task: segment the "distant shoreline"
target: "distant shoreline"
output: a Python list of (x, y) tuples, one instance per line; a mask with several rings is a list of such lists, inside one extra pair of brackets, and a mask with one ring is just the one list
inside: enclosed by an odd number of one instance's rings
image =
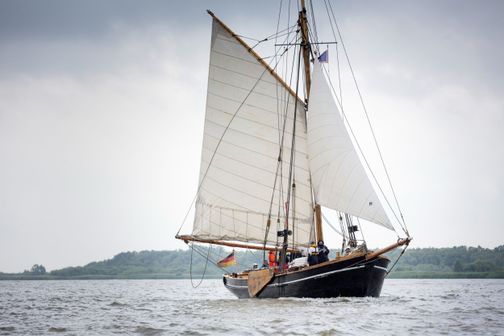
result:
[[(147, 251), (119, 253), (110, 259), (90, 263), (84, 266), (68, 267), (48, 272), (43, 265), (35, 264), (30, 269), (20, 273), (0, 273), (0, 280), (80, 280), (123, 279), (190, 279), (192, 272), (193, 278), (199, 279), (203, 273), (207, 279), (221, 279), (223, 272), (238, 272), (250, 268), (255, 264), (260, 264), (263, 257), (262, 251), (236, 251), (235, 256), (238, 264), (222, 270), (213, 264), (228, 255), (229, 251), (219, 247), (212, 247), (207, 255), (202, 256), (189, 250)], [(390, 274), (388, 278), (404, 279), (504, 279), (504, 244), (493, 249), (461, 246), (448, 248), (408, 248)], [(397, 249), (386, 255), (393, 264), (400, 255), (401, 250)], [(335, 249), (331, 253), (331, 258), (335, 258)]]

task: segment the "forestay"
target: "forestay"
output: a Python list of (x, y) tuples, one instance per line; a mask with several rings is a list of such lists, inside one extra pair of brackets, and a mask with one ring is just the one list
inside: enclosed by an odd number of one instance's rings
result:
[(316, 202), (329, 208), (343, 212), (365, 219), (393, 230), (391, 223), (369, 179), (354, 147), (326, 80), (323, 74), (321, 64), (315, 61), (308, 115), (308, 145), (309, 163)]
[[(284, 209), (287, 192), (279, 193), (280, 181), (285, 191), (288, 185), (288, 166), (292, 134), (294, 107), (298, 103), (295, 149), (295, 179), (296, 187), (291, 208), (295, 208), (295, 218), (290, 217), (289, 222), (294, 232), (288, 242), (297, 245), (306, 245), (310, 239), (313, 211), (307, 154), (305, 110), (303, 105), (251, 52), (218, 21), (214, 19), (213, 23), (205, 123), (200, 172), (200, 187), (197, 199), (193, 235), (199, 238), (263, 243), (271, 200), (273, 195), (273, 216), (267, 242), (273, 244), (277, 243), (277, 230), (283, 229), (283, 219), (277, 228), (277, 209)], [(283, 145), (283, 161), (282, 178), (275, 179), (281, 142)], [(284, 138), (282, 143), (282, 130), (285, 114), (287, 119)]]

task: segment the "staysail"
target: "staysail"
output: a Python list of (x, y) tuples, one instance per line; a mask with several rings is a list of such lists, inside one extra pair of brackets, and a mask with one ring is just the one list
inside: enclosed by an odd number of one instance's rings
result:
[(354, 147), (341, 115), (337, 107), (326, 80), (320, 63), (315, 61), (312, 80), (312, 85), (307, 122), (309, 163), (316, 202), (326, 207), (359, 217), (393, 230), (391, 223), (374, 189)]
[[(270, 244), (277, 244), (277, 230), (283, 229), (283, 220), (277, 225), (277, 213), (279, 208), (283, 219), (288, 185), (289, 165), (295, 104), (297, 104), (297, 114), (294, 165), (296, 186), (291, 202), (291, 214), (289, 221), (294, 234), (288, 241), (296, 245), (305, 245), (309, 242), (312, 231), (313, 208), (307, 152), (306, 127), (304, 105), (280, 79), (238, 38), (215, 17), (213, 23), (205, 123), (200, 172), (200, 186), (196, 203), (196, 210), (192, 236), (197, 238), (248, 242), (262, 244), (265, 239), (266, 226), (272, 198), (272, 222), (266, 241)], [(285, 163), (280, 171), (277, 171), (280, 146), (283, 148), (281, 158)]]

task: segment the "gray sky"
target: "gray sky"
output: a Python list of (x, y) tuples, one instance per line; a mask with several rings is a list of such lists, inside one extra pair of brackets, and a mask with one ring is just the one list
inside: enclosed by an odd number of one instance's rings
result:
[[(185, 246), (173, 238), (196, 191), (199, 166), (207, 79), (211, 21), (204, 9), (210, 8), (239, 34), (261, 38), (275, 31), (278, 2), (198, 1), (0, 1), (0, 271), (21, 271), (38, 262), (51, 269), (108, 258), (122, 250), (173, 249)], [(332, 2), (347, 48), (416, 247), (466, 245), (493, 247), (503, 243), (504, 161), (504, 90), (503, 3), (499, 1), (336, 1)], [(320, 40), (332, 40), (322, 6), (315, 0)], [(372, 247), (392, 242), (380, 228), (366, 229)], [(359, 108), (354, 96), (344, 90), (347, 112)]]

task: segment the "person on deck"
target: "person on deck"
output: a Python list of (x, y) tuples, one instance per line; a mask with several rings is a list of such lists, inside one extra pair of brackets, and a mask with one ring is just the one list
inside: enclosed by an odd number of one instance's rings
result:
[(310, 246), (310, 248), (308, 252), (308, 259), (307, 259), (309, 266), (315, 265), (318, 264), (318, 256), (317, 249), (315, 243), (316, 242), (312, 242)]
[(325, 262), (329, 260), (328, 258), (329, 250), (324, 244), (323, 240), (320, 240), (317, 245), (318, 255), (318, 262), (320, 263)]
[(270, 268), (275, 268), (277, 265), (276, 259), (276, 255), (275, 251), (271, 250), (270, 249), (268, 257), (269, 265)]
[(356, 249), (358, 244), (357, 243), (355, 240), (350, 240), (344, 254), (347, 255), (351, 254)]

